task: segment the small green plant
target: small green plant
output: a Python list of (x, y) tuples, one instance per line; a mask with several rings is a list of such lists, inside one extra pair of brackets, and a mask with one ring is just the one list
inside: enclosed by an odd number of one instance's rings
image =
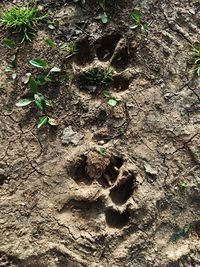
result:
[(180, 180), (178, 184), (179, 188), (183, 190), (187, 190), (188, 189), (188, 185), (187, 181), (183, 180)]
[(105, 92), (104, 90), (104, 96), (108, 99), (107, 103), (111, 106), (113, 107), (117, 105), (120, 101), (120, 100), (115, 97), (111, 95), (110, 91), (106, 90)]
[[(54, 67), (49, 69), (49, 71), (41, 73), (35, 78), (34, 77), (30, 77), (29, 81), (29, 85), (32, 96), (31, 98), (23, 99), (19, 100), (16, 104), (17, 107), (24, 107), (29, 105), (33, 103), (37, 108), (39, 110), (42, 112), (42, 116), (39, 118), (38, 125), (37, 127), (40, 128), (45, 125), (48, 124), (53, 126), (58, 124), (57, 123), (54, 118), (52, 118), (47, 115), (46, 109), (52, 105), (39, 90), (39, 87), (44, 85), (48, 82), (53, 82), (57, 81), (53, 75), (53, 73), (58, 73), (62, 70), (58, 67)], [(33, 66), (42, 69), (47, 69), (49, 66), (47, 62), (45, 60), (41, 59), (33, 59), (28, 62)]]
[(119, 128), (118, 131), (120, 135), (124, 136), (125, 134), (125, 129), (123, 128)]
[(33, 94), (33, 98), (26, 99), (22, 99), (17, 102), (16, 105), (18, 107), (23, 107), (27, 106), (32, 103), (34, 103), (37, 108), (42, 111), (45, 115), (41, 116), (38, 123), (38, 128), (40, 128), (45, 125), (47, 124), (54, 125), (52, 126), (57, 125), (56, 121), (52, 118), (51, 118), (47, 115), (46, 114), (46, 108), (49, 106), (51, 106), (50, 102), (45, 99), (44, 95), (38, 92)]
[(92, 68), (91, 68), (84, 72), (84, 77), (86, 81), (93, 85), (97, 85), (104, 86), (108, 84), (113, 81), (113, 76), (114, 72), (113, 68), (109, 67), (105, 68), (101, 68), (96, 67)]
[(39, 227), (35, 227), (37, 228), (33, 228), (31, 232), (32, 237), (37, 238), (41, 235), (41, 229), (40, 231)]
[(76, 43), (72, 42), (68, 44), (65, 49), (69, 55), (73, 55), (77, 53), (78, 51)]
[(55, 82), (62, 81), (63, 79), (63, 75), (59, 76), (58, 75), (61, 71), (61, 69), (57, 67), (49, 68), (49, 66), (47, 62), (45, 60), (41, 59), (33, 59), (28, 62), (33, 66), (39, 68), (45, 70), (45, 71), (41, 73), (34, 79), (34, 78), (29, 81), (31, 82), (32, 80), (32, 84), (36, 87), (44, 85), (48, 82)]
[(47, 16), (48, 15), (45, 15), (41, 16), (37, 7), (32, 7), (26, 6), (28, 7), (15, 7), (9, 10), (4, 12), (1, 16), (0, 23), (5, 29), (10, 29), (15, 32), (18, 32), (22, 34), (22, 42), (26, 41), (30, 41), (33, 37), (37, 28), (40, 24)]
[(56, 46), (56, 44), (54, 40), (50, 38), (47, 38), (45, 41), (47, 45), (48, 46), (52, 48), (52, 47)]
[(101, 156), (105, 156), (106, 154), (106, 149), (102, 147), (100, 147), (98, 151)]
[(190, 224), (185, 225), (182, 229), (180, 229), (173, 234), (172, 239), (173, 241), (177, 241), (178, 240), (182, 237), (188, 237), (190, 232), (191, 232), (192, 228), (192, 225)]
[(15, 42), (11, 39), (7, 38), (3, 40), (3, 42), (5, 46), (6, 47), (10, 49), (16, 48), (15, 47)]
[(138, 11), (133, 11), (131, 15), (131, 19), (132, 18), (135, 25), (130, 27), (132, 28), (130, 29), (135, 29), (139, 27), (146, 32), (150, 31), (149, 30), (149, 29), (147, 24), (142, 22), (142, 17), (140, 12)]
[(194, 48), (192, 49), (194, 50), (192, 50), (194, 54), (194, 57), (196, 66), (195, 71), (199, 77), (200, 75), (200, 49)]
[(106, 0), (99, 0), (99, 4), (103, 10), (103, 15), (102, 13), (100, 17), (103, 24), (107, 24), (109, 20), (108, 17), (107, 13), (106, 12)]

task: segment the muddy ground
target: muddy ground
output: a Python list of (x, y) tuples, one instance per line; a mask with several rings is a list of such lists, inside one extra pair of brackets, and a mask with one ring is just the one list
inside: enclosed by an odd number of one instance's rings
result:
[[(38, 1), (41, 10), (50, 12), (50, 21), (38, 30), (33, 42), (20, 46), (17, 35), (15, 39), (19, 48), (17, 52), (17, 78), (12, 80), (10, 73), (5, 73), (5, 67), (9, 64), (13, 51), (4, 47), (2, 40), (12, 35), (1, 28), (0, 67), (0, 201), (0, 267), (61, 267), (74, 266), (116, 267), (120, 266), (135, 267), (195, 267), (200, 266), (200, 150), (199, 134), (200, 80), (194, 72), (192, 46), (200, 44), (200, 4), (195, 0), (170, 0), (110, 1), (107, 11), (110, 18), (109, 24), (103, 26), (98, 17), (102, 11), (96, 1), (86, 0), (86, 3), (67, 1), (46, 0)], [(71, 78), (67, 81), (46, 86), (42, 89), (48, 99), (54, 101), (54, 106), (50, 110), (51, 115), (59, 121), (59, 125), (53, 128), (48, 126), (38, 130), (36, 124), (40, 113), (34, 108), (16, 108), (15, 103), (27, 94), (27, 86), (21, 81), (25, 74), (37, 72), (28, 62), (31, 58), (42, 58), (66, 71)], [(115, 68), (114, 80), (109, 89), (114, 96), (121, 100), (116, 107), (110, 107), (102, 91), (94, 94), (77, 81), (83, 71), (93, 66), (111, 66)], [(144, 21), (150, 25), (148, 34), (140, 29), (129, 29), (133, 23), (129, 14), (135, 9), (140, 10)], [(70, 57), (58, 46), (72, 41), (76, 43), (78, 48), (76, 55)], [(1, 1), (0, 7), (6, 9), (21, 1)], [(47, 47), (44, 40), (49, 37), (54, 39), (57, 45), (53, 48)], [(189, 227), (187, 234), (180, 234)], [(99, 153), (103, 146), (105, 154)], [(186, 188), (182, 186), (182, 182), (186, 184)]]

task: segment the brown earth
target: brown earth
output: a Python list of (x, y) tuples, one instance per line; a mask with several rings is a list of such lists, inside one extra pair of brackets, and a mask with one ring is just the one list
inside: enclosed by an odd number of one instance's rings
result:
[[(120, 266), (133, 267), (200, 267), (200, 149), (199, 134), (200, 80), (194, 73), (192, 45), (200, 43), (200, 4), (195, 0), (169, 0), (110, 1), (108, 8), (110, 23), (103, 26), (97, 18), (101, 11), (96, 1), (88, 0), (84, 4), (67, 1), (46, 0), (38, 2), (41, 9), (50, 13), (51, 21), (55, 22), (55, 29), (50, 29), (46, 26), (40, 28), (32, 43), (20, 45), (17, 51), (17, 77), (14, 81), (4, 71), (14, 53), (1, 43), (0, 98), (0, 213), (0, 267), (64, 267), (81, 266), (116, 267)], [(27, 86), (23, 84), (22, 79), (26, 73), (36, 72), (27, 61), (33, 58), (43, 58), (53, 65), (59, 66), (74, 78), (67, 82), (47, 85), (43, 90), (48, 99), (53, 100), (54, 106), (50, 111), (51, 115), (59, 120), (57, 128), (47, 127), (38, 130), (36, 124), (40, 113), (33, 108), (18, 109), (14, 104), (27, 94)], [(114, 80), (110, 89), (113, 95), (122, 101), (114, 108), (109, 106), (102, 92), (94, 95), (76, 81), (84, 70), (95, 66), (111, 66), (115, 68)], [(144, 20), (151, 26), (148, 34), (139, 29), (131, 30), (132, 21), (130, 15), (134, 9), (140, 10)], [(74, 57), (67, 57), (66, 52), (59, 48), (59, 44), (70, 41), (77, 42), (78, 52)], [(187, 225), (192, 225), (188, 236), (181, 237), (174, 243), (173, 238), (178, 229), (183, 229)], [(58, 45), (53, 48), (48, 48), (44, 40), (48, 37), (53, 38)], [(0, 7), (6, 9), (13, 5), (12, 1), (1, 1)], [(9, 32), (1, 29), (1, 41), (10, 36)], [(180, 183), (183, 179), (189, 186), (185, 189), (181, 188)], [(101, 147), (105, 148), (105, 156), (98, 152)], [(70, 129), (72, 133), (71, 139), (65, 136)]]

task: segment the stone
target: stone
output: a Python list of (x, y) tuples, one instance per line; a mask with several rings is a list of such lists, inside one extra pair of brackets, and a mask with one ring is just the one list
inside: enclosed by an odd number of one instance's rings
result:
[(157, 176), (156, 175), (158, 174), (156, 169), (154, 169), (147, 163), (145, 163), (144, 166), (146, 173), (153, 175)]
[(83, 134), (73, 131), (72, 127), (70, 126), (66, 128), (65, 128), (62, 135), (61, 140), (62, 144), (68, 145), (68, 144), (72, 143), (74, 145), (78, 145), (83, 138), (84, 136)]

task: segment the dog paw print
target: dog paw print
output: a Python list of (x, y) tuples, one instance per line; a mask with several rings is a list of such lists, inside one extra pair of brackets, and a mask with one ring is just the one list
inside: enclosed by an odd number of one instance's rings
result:
[(81, 90), (86, 91), (90, 93), (98, 93), (107, 88), (111, 89), (115, 91), (120, 91), (127, 90), (129, 86), (130, 80), (130, 74), (126, 70), (128, 66), (129, 62), (129, 51), (128, 46), (126, 41), (121, 34), (115, 32), (111, 34), (106, 35), (99, 39), (91, 43), (88, 39), (84, 39), (78, 42), (77, 47), (78, 52), (76, 55), (74, 68), (75, 70), (75, 74), (77, 77), (78, 85)]
[[(89, 153), (78, 156), (69, 169), (69, 174), (76, 182), (76, 183), (81, 185), (83, 183), (89, 187), (89, 191), (88, 196), (76, 196), (76, 199), (71, 200), (66, 203), (61, 210), (60, 212), (72, 210), (70, 211), (76, 210), (76, 216), (78, 210), (78, 216), (84, 216), (85, 219), (95, 219), (103, 213), (104, 223), (111, 228), (123, 228), (130, 222), (131, 215), (128, 209), (128, 204), (131, 200), (132, 195), (137, 187), (136, 173), (128, 167), (122, 156), (107, 153), (103, 157), (99, 152), (94, 150), (89, 152)], [(100, 192), (95, 200), (94, 197), (95, 193), (91, 195), (92, 184), (98, 184)], [(91, 217), (93, 213), (94, 218)], [(90, 200), (90, 195), (92, 196)]]

